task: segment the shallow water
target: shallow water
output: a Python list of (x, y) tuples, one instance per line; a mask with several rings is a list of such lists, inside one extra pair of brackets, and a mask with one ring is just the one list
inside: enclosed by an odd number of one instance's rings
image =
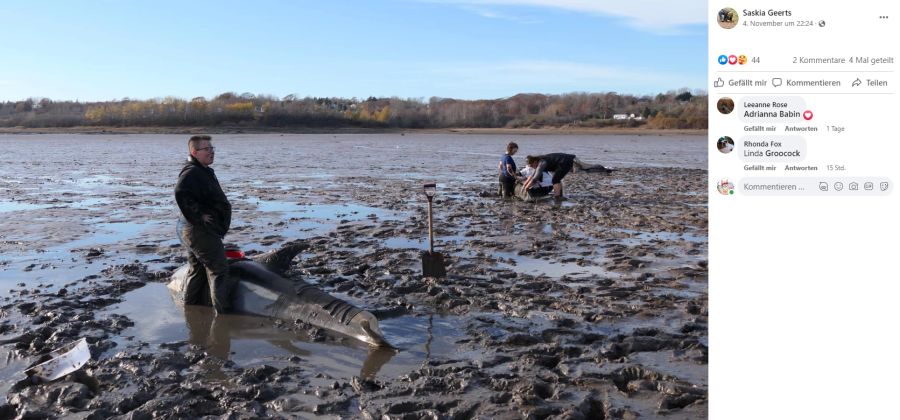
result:
[[(641, 310), (667, 311), (668, 301), (706, 301), (705, 272), (695, 279), (697, 263), (706, 259), (705, 203), (702, 189), (671, 191), (660, 209), (638, 195), (667, 175), (656, 168), (706, 169), (705, 136), (517, 136), (523, 154), (562, 151), (577, 154), (582, 160), (624, 169), (616, 178), (579, 178), (573, 174), (572, 199), (525, 206), (476, 195), (497, 188), (493, 168), (509, 136), (439, 134), (277, 135), (215, 135), (216, 161), (213, 167), (233, 206), (233, 223), (227, 239), (251, 253), (265, 251), (291, 240), (313, 238), (324, 242), (325, 251), (304, 253), (296, 267), (310, 283), (328, 284), (336, 278), (352, 278), (355, 265), (367, 264), (368, 274), (389, 282), (421, 273), (418, 253), (428, 247), (420, 185), (425, 181), (439, 183), (435, 206), (435, 245), (457, 269), (482, 277), (519, 275), (513, 284), (536, 284), (535, 279), (550, 279), (553, 290), (532, 293), (535, 298), (579, 302), (563, 309), (576, 313), (580, 323), (598, 311), (620, 311), (619, 317), (603, 318), (585, 329), (606, 335), (627, 334), (638, 328), (657, 328), (667, 334), (678, 332), (685, 313), (640, 317)], [(116, 268), (137, 263), (149, 273), (167, 273), (182, 263), (184, 253), (175, 237), (176, 210), (171, 192), (184, 158), (186, 135), (14, 135), (0, 138), (0, 159), (0, 299), (17, 305), (35, 295), (46, 299), (66, 287), (70, 293), (100, 283), (130, 280)], [(500, 304), (502, 312), (453, 315), (447, 309), (421, 304), (409, 313), (381, 321), (381, 328), (401, 352), (376, 352), (350, 339), (330, 338), (323, 341), (265, 319), (239, 315), (212, 316), (210, 308), (176, 307), (163, 283), (164, 277), (123, 294), (94, 314), (99, 319), (121, 314), (135, 323), (110, 339), (116, 344), (99, 357), (108, 358), (119, 352), (179, 342), (201, 345), (212, 355), (240, 366), (311, 366), (331, 378), (365, 377), (388, 381), (420, 368), (426, 360), (479, 359), (496, 350), (458, 343), (475, 343), (466, 330), (476, 315), (496, 319), (498, 339), (525, 325), (537, 333), (572, 314), (552, 311), (523, 321), (533, 303)], [(642, 352), (637, 362), (705, 386), (706, 368), (657, 352)], [(609, 309), (581, 299), (586, 292), (607, 300), (605, 281), (627, 286), (642, 272), (659, 281), (637, 289), (612, 289), (614, 300)], [(4, 348), (0, 352), (0, 392), (5, 393), (27, 363)], [(369, 309), (392, 305), (393, 296), (338, 287), (336, 294)], [(26, 329), (29, 321), (10, 306), (2, 324)], [(527, 249), (534, 238), (553, 238), (554, 249)], [(210, 382), (226, 379), (222, 368), (213, 366), (207, 373)], [(660, 210), (685, 218), (688, 222), (672, 222)], [(499, 220), (481, 220), (483, 214), (499, 214)], [(517, 290), (517, 296), (529, 296), (529, 289)], [(643, 260), (636, 268), (622, 264)]]
[(404, 316), (383, 320), (380, 325), (388, 340), (400, 350), (373, 350), (363, 343), (334, 336), (340, 342), (315, 342), (305, 335), (279, 326), (271, 320), (257, 316), (234, 314), (215, 316), (212, 308), (196, 306), (181, 307), (175, 303), (164, 284), (155, 283), (126, 294), (124, 302), (98, 314), (122, 314), (135, 321), (135, 325), (123, 331), (118, 341), (124, 345), (131, 341), (138, 340), (153, 345), (182, 341), (206, 346), (211, 354), (225, 360), (230, 360), (241, 366), (251, 366), (255, 364), (287, 365), (289, 356), (300, 356), (305, 364), (316, 366), (322, 372), (336, 378), (349, 379), (354, 376), (363, 376), (371, 378), (399, 376), (419, 366), (428, 358), (446, 356), (453, 351), (455, 340), (460, 339), (458, 317), (452, 316), (412, 317)]

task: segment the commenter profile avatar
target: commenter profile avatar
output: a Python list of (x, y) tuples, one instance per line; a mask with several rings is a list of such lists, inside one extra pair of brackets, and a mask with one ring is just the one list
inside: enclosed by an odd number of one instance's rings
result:
[(727, 179), (728, 178), (724, 178), (718, 183), (717, 188), (718, 192), (723, 195), (734, 195), (734, 184)]
[(730, 114), (734, 110), (735, 106), (734, 100), (728, 97), (721, 97), (717, 102), (717, 109), (720, 113), (725, 115)]
[(735, 146), (735, 142), (731, 137), (727, 136), (723, 136), (718, 139), (716, 144), (717, 148), (721, 153), (725, 154), (729, 153), (733, 150)]

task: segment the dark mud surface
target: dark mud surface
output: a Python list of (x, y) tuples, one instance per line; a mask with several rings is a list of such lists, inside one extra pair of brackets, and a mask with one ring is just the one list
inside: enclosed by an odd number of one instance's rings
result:
[[(358, 342), (309, 327), (241, 315), (214, 316), (209, 308), (175, 306), (164, 285), (186, 256), (174, 236), (176, 212), (170, 194), (185, 150), (182, 136), (97, 136), (35, 135), (0, 136), (0, 356), (0, 391), (6, 395), (0, 417), (143, 418), (167, 417), (406, 418), (706, 418), (708, 402), (706, 137), (612, 136), (530, 136), (518, 140), (523, 154), (568, 151), (584, 160), (619, 167), (613, 174), (574, 173), (565, 179), (567, 201), (531, 204), (497, 199), (494, 167), (508, 136), (448, 135), (219, 135), (215, 169), (235, 209), (229, 240), (253, 255), (299, 239), (312, 246), (295, 260), (289, 272), (376, 313), (387, 336), (400, 350), (372, 350)], [(93, 358), (83, 369), (48, 385), (26, 382), (21, 371), (50, 350), (87, 336)], [(440, 187), (435, 203), (436, 248), (447, 256), (448, 279), (421, 278), (420, 252), (428, 245), (422, 181), (436, 181)]]

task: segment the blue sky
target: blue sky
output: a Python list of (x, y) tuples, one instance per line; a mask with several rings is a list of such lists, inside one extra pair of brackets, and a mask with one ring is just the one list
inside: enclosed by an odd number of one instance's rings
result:
[(330, 97), (398, 96), (404, 98), (449, 97), (467, 99), (504, 98), (519, 93), (614, 92), (636, 94), (653, 94), (686, 87), (694, 90), (706, 86), (706, 2), (674, 2), (663, 0), (598, 1), (582, 0), (402, 0), (368, 1), (131, 1), (125, 0), (59, 1), (0, 1), (0, 25), (5, 31), (0, 46), (0, 100), (19, 100), (33, 96), (86, 101), (174, 96), (187, 99), (198, 96), (210, 98), (222, 92)]

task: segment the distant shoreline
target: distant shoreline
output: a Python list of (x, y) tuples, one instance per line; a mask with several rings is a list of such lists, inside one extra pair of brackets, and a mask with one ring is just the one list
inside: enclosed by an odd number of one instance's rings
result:
[(223, 127), (104, 127), (88, 126), (86, 127), (44, 128), (0, 127), (0, 135), (5, 134), (177, 134), (185, 135), (190, 134), (376, 134), (399, 133), (435, 134), (500, 135), (652, 135), (658, 136), (667, 135), (707, 135), (708, 129), (656, 129), (615, 127), (617, 128), (582, 128), (560, 127), (525, 128), (458, 128), (424, 129), (372, 128), (351, 127), (333, 128), (281, 127), (255, 128)]

